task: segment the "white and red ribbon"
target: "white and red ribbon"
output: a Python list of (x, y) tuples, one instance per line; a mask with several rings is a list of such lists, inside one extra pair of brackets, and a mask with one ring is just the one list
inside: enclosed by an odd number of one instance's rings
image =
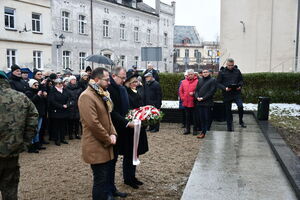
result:
[(139, 165), (140, 163), (139, 159), (138, 158), (138, 148), (140, 135), (141, 125), (141, 120), (135, 119), (134, 121), (133, 119), (134, 125), (134, 129), (133, 146), (133, 165)]

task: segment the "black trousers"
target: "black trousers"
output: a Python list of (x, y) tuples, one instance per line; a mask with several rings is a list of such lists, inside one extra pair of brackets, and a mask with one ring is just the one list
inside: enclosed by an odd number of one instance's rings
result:
[(225, 108), (226, 118), (227, 124), (227, 128), (232, 128), (233, 122), (232, 107), (232, 103), (235, 102), (238, 108), (239, 118), (239, 123), (241, 124), (243, 121), (243, 103), (241, 97), (235, 97), (234, 99), (227, 101), (224, 100)]
[(198, 107), (199, 111), (199, 114), (201, 122), (201, 132), (205, 134), (206, 134), (206, 133), (209, 128), (211, 122), (210, 117), (211, 116), (210, 113), (211, 107), (209, 106), (200, 106)]
[(105, 163), (97, 164), (92, 164), (91, 166), (93, 173), (93, 185), (92, 194), (93, 200), (107, 200), (107, 197), (112, 195), (113, 194), (111, 188), (112, 174), (113, 160), (112, 160)]
[(135, 178), (136, 171), (136, 167), (137, 166), (133, 165), (133, 156), (131, 155), (124, 155), (123, 158), (123, 177), (124, 181), (128, 182), (132, 182)]
[(55, 141), (61, 141), (65, 140), (65, 136), (67, 129), (67, 119), (60, 119), (54, 118), (50, 121), (52, 121), (52, 128), (53, 128), (52, 132), (53, 136), (52, 134), (52, 139)]
[(186, 115), (186, 128), (189, 132), (190, 130), (191, 122), (193, 122), (193, 130), (196, 131), (197, 129), (197, 124), (198, 124), (200, 123), (196, 121), (197, 119), (196, 115), (197, 113), (197, 108), (195, 107), (190, 108), (186, 107), (185, 109)]
[(16, 200), (19, 198), (17, 197), (18, 191), (18, 187), (20, 175), (20, 170), (18, 162), (19, 158), (20, 157), (13, 157), (11, 158), (0, 158), (0, 189), (2, 197), (3, 200)]
[(79, 128), (80, 122), (79, 124), (79, 119), (69, 119), (68, 122), (68, 129), (69, 137), (72, 137), (74, 135), (75, 137), (79, 135)]

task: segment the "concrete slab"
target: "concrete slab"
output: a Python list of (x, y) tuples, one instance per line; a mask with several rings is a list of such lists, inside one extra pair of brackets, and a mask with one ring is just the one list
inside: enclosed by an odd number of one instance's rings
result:
[[(218, 199), (227, 200), (244, 200), (251, 199), (260, 200), (264, 199), (277, 200), (292, 200), (297, 199), (295, 193), (272, 152), (266, 140), (263, 136), (261, 131), (254, 131), (257, 129), (248, 127), (239, 131), (234, 132), (218, 131), (210, 131), (201, 144), (199, 152), (187, 184), (181, 199), (184, 200), (196, 200), (200, 199), (211, 200)], [(247, 118), (254, 121), (254, 119), (250, 114)], [(218, 126), (221, 126), (219, 122)]]

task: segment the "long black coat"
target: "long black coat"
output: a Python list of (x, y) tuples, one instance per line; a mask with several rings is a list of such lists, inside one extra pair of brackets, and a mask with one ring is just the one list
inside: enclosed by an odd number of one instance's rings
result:
[(234, 68), (231, 70), (230, 71), (227, 67), (220, 71), (219, 72), (217, 79), (218, 86), (221, 90), (222, 89), (224, 100), (224, 101), (228, 101), (232, 100), (237, 97), (240, 97), (241, 93), (241, 90), (232, 90), (228, 92), (226, 92), (226, 87), (227, 87), (233, 84), (242, 87), (243, 85), (243, 78), (241, 73), (239, 69), (235, 68)]
[(68, 104), (69, 100), (69, 96), (68, 92), (64, 89), (63, 88), (63, 93), (60, 93), (54, 86), (50, 91), (48, 99), (48, 104), (49, 116), (50, 118), (61, 119), (68, 119), (69, 117), (69, 110), (68, 108), (64, 108), (63, 105)]
[(210, 76), (206, 77), (204, 77), (198, 80), (198, 83), (196, 87), (195, 94), (195, 98), (201, 97), (204, 99), (201, 101), (197, 101), (196, 99), (196, 105), (199, 106), (213, 106), (213, 95), (215, 94), (216, 90), (216, 80)]
[(11, 74), (11, 76), (9, 80), (10, 85), (12, 89), (17, 90), (17, 91), (25, 93), (25, 91), (29, 89), (29, 87), (28, 83), (27, 83), (20, 77), (14, 76), (16, 75)]
[[(133, 143), (134, 133), (134, 129), (128, 129), (128, 132), (126, 136), (118, 139), (120, 139), (120, 143), (119, 154), (122, 155), (132, 156), (133, 154)], [(127, 88), (128, 95), (129, 99), (130, 109), (138, 108), (144, 105), (143, 104), (142, 98), (139, 93), (137, 93), (133, 92), (130, 88)], [(139, 142), (138, 149), (138, 155), (141, 155), (145, 153), (149, 150), (148, 145), (147, 137), (145, 127), (141, 127)]]
[(78, 100), (78, 99), (82, 91), (82, 88), (77, 85), (79, 84), (73, 85), (69, 84), (65, 89), (68, 93), (69, 97), (69, 104), (68, 102), (69, 110), (69, 114), (70, 112), (69, 118), (72, 119), (79, 119), (80, 115), (79, 117)]
[(157, 81), (153, 80), (153, 81), (146, 82), (144, 86), (144, 104), (146, 105), (150, 105), (154, 106), (159, 109), (161, 108), (162, 100), (162, 93), (160, 85)]
[(39, 90), (40, 89), (37, 89), (29, 88), (25, 93), (29, 99), (33, 102), (38, 111), (39, 115), (39, 117), (42, 117), (46, 115), (46, 103), (47, 105), (46, 99), (45, 97), (37, 95), (37, 94)]

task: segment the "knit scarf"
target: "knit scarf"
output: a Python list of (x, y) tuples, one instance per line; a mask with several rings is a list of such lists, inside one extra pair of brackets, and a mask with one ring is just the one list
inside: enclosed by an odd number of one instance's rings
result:
[(106, 104), (109, 112), (112, 112), (113, 108), (113, 103), (110, 97), (110, 93), (106, 90), (106, 91), (101, 87), (92, 79), (89, 82), (89, 84), (96, 92), (102, 99)]

